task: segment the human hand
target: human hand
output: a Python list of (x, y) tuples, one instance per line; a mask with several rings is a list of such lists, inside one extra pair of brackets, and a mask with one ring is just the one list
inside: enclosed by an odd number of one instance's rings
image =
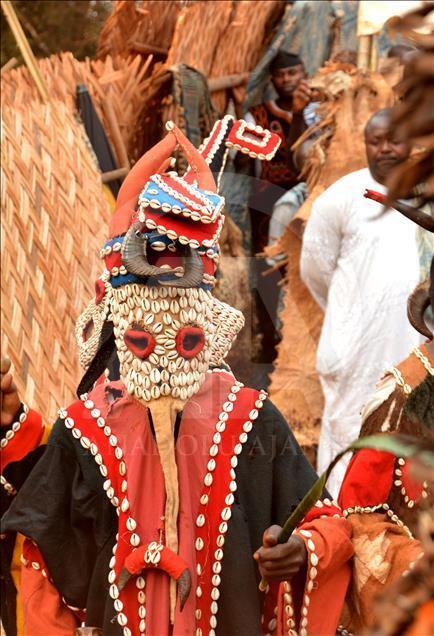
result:
[(308, 80), (302, 79), (294, 90), (292, 98), (292, 113), (301, 113), (304, 109), (312, 100), (312, 89), (310, 88)]
[(1, 367), (1, 379), (0, 383), (1, 395), (1, 407), (0, 426), (7, 426), (11, 424), (15, 415), (19, 409), (21, 405), (16, 386), (13, 381), (13, 377), (10, 371), (11, 363), (10, 359), (2, 356), (0, 365)]
[(283, 581), (284, 580), (289, 580), (300, 571), (307, 561), (307, 550), (302, 539), (294, 535), (286, 543), (278, 544), (278, 536), (282, 529), (280, 526), (273, 525), (264, 532), (263, 539), (263, 544), (253, 555), (258, 564), (261, 576), (268, 581), (273, 580)]

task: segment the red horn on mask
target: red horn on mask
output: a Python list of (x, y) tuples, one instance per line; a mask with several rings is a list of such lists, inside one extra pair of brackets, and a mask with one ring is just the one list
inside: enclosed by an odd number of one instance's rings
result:
[(173, 152), (176, 146), (177, 142), (175, 135), (169, 134), (157, 144), (143, 155), (128, 174), (123, 183), (118, 194), (114, 213), (110, 221), (109, 228), (110, 236), (113, 237), (123, 234), (128, 230), (135, 207), (140, 193), (151, 175), (166, 169), (170, 160), (170, 156)]
[(212, 174), (205, 160), (197, 150), (173, 122), (168, 121), (166, 125), (169, 134), (142, 156), (129, 173), (121, 186), (116, 202), (115, 210), (109, 225), (110, 236), (114, 237), (126, 233), (131, 223), (131, 218), (141, 191), (151, 175), (164, 172), (170, 163), (170, 157), (179, 143), (187, 159), (191, 169), (190, 174), (197, 180), (199, 188), (216, 193), (216, 185)]
[(198, 151), (182, 132), (173, 122), (170, 121), (166, 123), (166, 129), (173, 133), (182, 149), (190, 167), (190, 171), (185, 176), (185, 181), (190, 182), (197, 179), (198, 187), (201, 189), (216, 193), (217, 189), (215, 181), (211, 171), (203, 156)]

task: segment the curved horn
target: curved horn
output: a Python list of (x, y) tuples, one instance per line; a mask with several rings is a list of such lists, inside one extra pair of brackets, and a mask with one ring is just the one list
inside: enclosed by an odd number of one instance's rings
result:
[(210, 169), (204, 158), (182, 132), (171, 120), (166, 123), (166, 129), (173, 133), (182, 149), (190, 166), (192, 173), (197, 180), (199, 188), (213, 192), (217, 192), (216, 184)]
[(429, 289), (429, 281), (427, 280), (417, 286), (409, 297), (407, 304), (407, 316), (412, 326), (420, 333), (430, 339), (432, 339), (433, 335), (427, 326), (424, 320), (424, 313), (430, 304)]
[(115, 211), (110, 221), (109, 228), (110, 236), (117, 236), (126, 232), (129, 226), (131, 215), (136, 205), (139, 195), (145, 184), (149, 179), (151, 175), (159, 172), (173, 152), (176, 146), (177, 140), (174, 134), (169, 134), (151, 149), (145, 153), (130, 171), (122, 184), (117, 197)]
[[(203, 263), (197, 251), (189, 246), (187, 254), (183, 256), (184, 274), (181, 278), (174, 280), (167, 281), (165, 280), (159, 280), (159, 283), (164, 286), (183, 288), (190, 288), (197, 287), (202, 283), (203, 275)], [(167, 269), (164, 274), (170, 273)]]
[(140, 222), (136, 222), (131, 226), (126, 235), (121, 249), (122, 261), (128, 272), (141, 277), (155, 277), (164, 274), (174, 273), (173, 269), (157, 267), (148, 263), (146, 250), (147, 244), (147, 240), (143, 238), (141, 231), (143, 226)]

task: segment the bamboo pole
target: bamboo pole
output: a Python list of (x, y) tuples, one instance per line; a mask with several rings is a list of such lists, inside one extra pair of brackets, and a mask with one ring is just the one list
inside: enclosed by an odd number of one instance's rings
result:
[(236, 87), (246, 83), (249, 75), (247, 72), (243, 73), (237, 74), (212, 78), (208, 80), (208, 86), (211, 93), (230, 88)]
[(15, 67), (18, 63), (18, 61), (15, 57), (11, 57), (1, 68), (1, 74), (10, 70)]
[(119, 127), (114, 110), (109, 98), (106, 98), (102, 103), (103, 109), (110, 127), (113, 142), (119, 165), (123, 168), (129, 169), (129, 161), (127, 152)]
[(113, 181), (124, 177), (128, 174), (130, 168), (126, 167), (122, 167), (124, 168), (120, 168), (102, 173), (102, 182), (105, 183)]
[(168, 49), (152, 45), (141, 43), (134, 40), (129, 46), (129, 50), (144, 54), (153, 54), (162, 56), (167, 58), (168, 53)]
[(378, 61), (378, 50), (376, 45), (375, 36), (371, 36), (371, 46), (370, 50), (369, 69), (373, 72), (377, 71)]
[(363, 35), (358, 37), (357, 67), (364, 69), (368, 69), (370, 65), (371, 46), (371, 42), (372, 36), (368, 35)]
[(10, 0), (2, 0), (1, 6), (21, 53), (43, 101), (46, 103), (50, 101), (48, 90), (39, 69), (37, 62), (26, 37)]

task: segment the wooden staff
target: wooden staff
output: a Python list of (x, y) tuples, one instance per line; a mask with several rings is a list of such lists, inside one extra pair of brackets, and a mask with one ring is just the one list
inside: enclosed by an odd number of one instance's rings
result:
[(48, 103), (50, 100), (48, 90), (43, 78), (39, 70), (38, 64), (29, 44), (12, 4), (9, 0), (2, 0), (1, 6), (22, 55), (32, 77), (36, 85), (43, 102)]

